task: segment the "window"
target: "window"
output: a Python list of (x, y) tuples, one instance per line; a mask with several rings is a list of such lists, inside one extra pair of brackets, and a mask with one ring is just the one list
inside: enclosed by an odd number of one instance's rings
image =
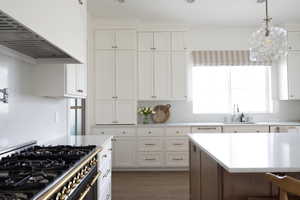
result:
[(214, 66), (204, 67), (193, 67), (193, 113), (231, 113), (233, 109), (233, 104), (238, 104), (241, 112), (254, 113), (263, 113), (272, 112), (271, 99), (270, 78), (271, 66), (237, 66), (233, 67), (223, 66), (212, 67)]

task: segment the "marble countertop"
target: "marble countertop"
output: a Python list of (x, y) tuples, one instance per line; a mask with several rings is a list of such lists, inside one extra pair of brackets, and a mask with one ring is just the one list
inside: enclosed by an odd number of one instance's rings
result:
[(300, 133), (248, 133), (238, 134), (234, 133), (230, 134), (213, 134), (188, 134), (193, 143), (200, 147), (202, 151), (206, 152), (207, 154), (229, 172), (234, 173), (254, 173), (277, 172), (300, 172)]
[(278, 125), (285, 126), (300, 126), (300, 123), (298, 122), (265, 122), (245, 123), (233, 123), (213, 122), (180, 122), (178, 123), (172, 123), (152, 124), (147, 124), (127, 125), (98, 125), (94, 126), (94, 128), (101, 127), (110, 127), (115, 126), (119, 128), (124, 127), (163, 127), (182, 126), (252, 126), (257, 125), (257, 126), (261, 125), (280, 126)]

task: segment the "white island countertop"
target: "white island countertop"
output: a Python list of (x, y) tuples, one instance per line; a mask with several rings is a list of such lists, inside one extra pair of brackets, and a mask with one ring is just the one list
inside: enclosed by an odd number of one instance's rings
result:
[(189, 134), (191, 141), (199, 147), (203, 151), (209, 155), (209, 156), (230, 173), (254, 173), (277, 172), (300, 172), (300, 133), (241, 133), (243, 134), (231, 133), (213, 134), (209, 134)]

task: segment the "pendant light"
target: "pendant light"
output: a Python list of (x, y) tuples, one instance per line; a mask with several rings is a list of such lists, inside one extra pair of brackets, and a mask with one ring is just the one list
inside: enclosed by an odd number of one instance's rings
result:
[(250, 53), (250, 60), (257, 62), (270, 62), (278, 60), (282, 56), (287, 55), (287, 32), (284, 28), (272, 26), (272, 18), (269, 17), (268, 8), (268, 0), (258, 0), (257, 3), (265, 3), (265, 7), (266, 17), (263, 22), (262, 27), (252, 34), (250, 40), (250, 46), (251, 44)]

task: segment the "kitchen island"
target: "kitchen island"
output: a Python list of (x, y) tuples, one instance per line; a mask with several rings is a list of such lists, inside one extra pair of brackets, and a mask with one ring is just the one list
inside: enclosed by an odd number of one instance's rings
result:
[(190, 162), (191, 200), (246, 200), (251, 199), (255, 200), (264, 199), (277, 195), (278, 189), (274, 186), (270, 184), (264, 176), (265, 172), (277, 172), (284, 173), (297, 178), (300, 177), (300, 133), (247, 133), (239, 134), (235, 133), (221, 134), (213, 134), (189, 134), (190, 142)]

